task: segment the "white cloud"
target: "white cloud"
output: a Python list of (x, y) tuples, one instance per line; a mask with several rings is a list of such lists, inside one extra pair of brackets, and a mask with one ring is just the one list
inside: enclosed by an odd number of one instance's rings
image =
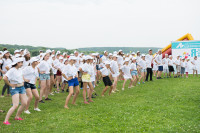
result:
[(81, 0), (8, 0), (6, 1), (0, 1), (0, 43), (21, 44), (38, 46), (63, 47), (70, 48), (87, 47), (110, 46), (142, 46), (163, 47), (167, 45), (172, 41), (182, 36), (188, 32), (192, 34), (195, 39), (199, 39), (200, 33), (200, 8), (197, 6), (200, 5), (200, 1), (196, 0), (192, 0), (189, 2), (186, 0), (167, 0), (163, 1), (157, 0)]

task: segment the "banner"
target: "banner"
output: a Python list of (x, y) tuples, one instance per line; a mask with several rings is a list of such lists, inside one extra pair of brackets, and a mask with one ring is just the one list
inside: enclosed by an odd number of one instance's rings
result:
[[(172, 55), (174, 60), (176, 59), (179, 54), (182, 57), (180, 58), (185, 57), (186, 59), (189, 58), (191, 63), (192, 60), (193, 61), (195, 56), (197, 56), (198, 68), (198, 74), (200, 71), (200, 41), (176, 41), (172, 42)], [(192, 68), (192, 64), (190, 63), (189, 67), (190, 69), (189, 74), (192, 74), (193, 72)]]

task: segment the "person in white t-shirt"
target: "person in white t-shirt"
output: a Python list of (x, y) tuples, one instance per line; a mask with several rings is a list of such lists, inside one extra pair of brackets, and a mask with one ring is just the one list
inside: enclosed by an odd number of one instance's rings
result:
[(165, 74), (167, 74), (167, 79), (169, 75), (168, 60), (169, 62), (168, 54), (165, 54), (165, 58), (163, 58), (163, 67), (164, 77), (165, 79)]
[(29, 114), (30, 114), (29, 108), (31, 101), (34, 95), (35, 99), (34, 110), (37, 111), (41, 111), (38, 107), (39, 98), (39, 94), (36, 87), (37, 78), (39, 77), (38, 69), (36, 67), (38, 63), (38, 59), (35, 57), (33, 57), (30, 61), (29, 60), (30, 64), (31, 65), (24, 67), (23, 72), (24, 82), (25, 80), (24, 84), (25, 90), (26, 88), (26, 93), (28, 97), (27, 105), (25, 109), (24, 113)]
[(180, 77), (181, 67), (180, 55), (178, 55), (177, 58), (174, 63), (176, 65), (176, 69), (177, 73), (175, 77), (175, 78)]
[(173, 65), (174, 63), (172, 55), (169, 55), (168, 65), (169, 71), (169, 76), (171, 79), (171, 74), (172, 72), (174, 77), (174, 69)]
[(124, 65), (120, 68), (122, 72), (124, 79), (122, 90), (124, 90), (126, 82), (128, 81), (126, 80), (130, 80), (131, 81), (128, 88), (132, 88), (133, 86), (132, 87), (133, 80), (131, 74), (131, 68), (129, 64), (130, 59), (129, 58), (125, 58), (125, 60)]
[(181, 76), (184, 77), (185, 69), (185, 57), (182, 57), (181, 62)]
[(139, 77), (137, 71), (136, 61), (136, 57), (133, 57), (132, 60), (132, 62), (130, 66), (131, 68), (131, 74), (133, 78), (134, 83), (133, 81), (133, 87), (137, 85), (136, 84), (139, 79)]
[(113, 81), (114, 79), (113, 85), (113, 89), (112, 93), (116, 93), (114, 92), (119, 91), (118, 89), (117, 91), (117, 85), (118, 77), (120, 73), (119, 72), (119, 67), (117, 61), (117, 56), (118, 58), (117, 54), (114, 54), (112, 58), (113, 58), (113, 59), (110, 64), (111, 70), (115, 73), (111, 73), (112, 75)]
[(153, 70), (152, 68), (154, 77), (156, 77), (156, 76), (158, 69), (157, 62), (156, 64), (155, 59), (158, 53), (156, 53), (153, 60)]
[(9, 119), (10, 117), (14, 112), (17, 108), (19, 104), (19, 101), (21, 101), (21, 105), (18, 109), (17, 113), (15, 117), (15, 120), (25, 120), (21, 118), (20, 117), (20, 116), (27, 104), (27, 99), (26, 92), (24, 86), (24, 81), (21, 66), (22, 68), (23, 63), (23, 59), (22, 58), (18, 58), (10, 65), (12, 65), (11, 69), (9, 69), (7, 73), (4, 76), (4, 81), (10, 88), (10, 92), (12, 97), (12, 101), (13, 105), (9, 110), (7, 114), (3, 123), (3, 124), (8, 125), (10, 125)]
[(198, 68), (197, 63), (197, 56), (195, 56), (193, 61), (191, 61), (192, 66), (193, 64), (192, 70), (193, 68), (193, 77), (194, 77), (195, 72), (197, 77), (198, 77), (198, 73), (197, 68), (198, 70), (197, 66)]
[(155, 63), (156, 62), (158, 66), (158, 70), (157, 79), (163, 79), (161, 77), (163, 70), (163, 65), (162, 54), (162, 50), (160, 50), (159, 49), (158, 54), (155, 59)]
[(101, 58), (101, 62), (103, 63), (108, 60), (108, 52), (106, 51), (104, 51), (104, 54)]
[(152, 49), (149, 49), (149, 54), (147, 54), (145, 58), (147, 65), (147, 69), (146, 80), (144, 81), (148, 81), (148, 77), (150, 76), (150, 81), (152, 81), (153, 72), (152, 69), (153, 58), (154, 60), (152, 53)]
[(113, 85), (109, 77), (109, 73), (112, 72), (114, 74), (113, 70), (110, 68), (110, 62), (108, 61), (105, 62), (105, 67), (104, 68), (100, 70), (102, 74), (103, 80), (105, 87), (103, 91), (102, 92), (101, 96), (103, 97), (105, 92), (107, 91), (109, 86), (110, 86), (109, 96), (111, 94), (113, 87)]
[(146, 83), (144, 82), (146, 77), (147, 64), (145, 59), (145, 55), (143, 54), (142, 53), (141, 59), (138, 63), (138, 64), (140, 67), (141, 76), (138, 83), (139, 85), (142, 79), (142, 83)]
[(188, 78), (188, 74), (190, 69), (190, 63), (189, 65), (190, 61), (190, 58), (187, 58), (185, 64), (185, 66), (186, 78)]
[(42, 103), (46, 103), (42, 100), (43, 95), (45, 95), (45, 100), (50, 100), (52, 99), (48, 98), (50, 87), (50, 69), (51, 67), (47, 61), (48, 61), (50, 55), (48, 54), (50, 53), (43, 53), (39, 64), (37, 66), (39, 72), (39, 76), (41, 84), (40, 93), (40, 101), (38, 102)]
[(69, 92), (69, 93), (66, 99), (65, 106), (63, 106), (67, 109), (69, 109), (68, 104), (70, 99), (74, 92), (74, 87), (76, 91), (76, 92), (73, 98), (72, 104), (76, 105), (75, 104), (75, 102), (80, 90), (79, 89), (78, 73), (77, 69), (75, 65), (75, 63), (77, 59), (75, 56), (70, 56), (69, 60), (69, 64), (67, 66), (67, 70), (66, 68), (64, 72), (62, 72), (63, 77), (68, 80)]

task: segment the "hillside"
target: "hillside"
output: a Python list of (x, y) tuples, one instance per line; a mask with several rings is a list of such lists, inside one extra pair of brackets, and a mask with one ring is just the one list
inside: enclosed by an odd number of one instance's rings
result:
[(147, 53), (150, 48), (151, 50), (152, 48), (153, 52), (157, 52), (158, 48), (159, 49), (161, 48), (153, 47), (89, 47), (85, 48), (79, 48), (78, 51), (85, 52), (89, 52), (93, 51), (96, 52), (103, 53), (103, 51), (107, 50), (108, 52), (112, 52), (120, 50), (120, 49), (123, 50), (124, 53), (130, 53), (130, 51), (133, 52), (141, 51), (139, 52), (143, 53)]

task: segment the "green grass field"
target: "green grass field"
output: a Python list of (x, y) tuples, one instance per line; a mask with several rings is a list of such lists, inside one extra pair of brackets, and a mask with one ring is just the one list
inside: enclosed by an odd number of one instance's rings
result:
[[(54, 99), (43, 104), (39, 104), (39, 107), (43, 112), (33, 112), (33, 100), (30, 109), (31, 114), (29, 115), (23, 113), (22, 118), (26, 119), (23, 121), (14, 121), (15, 112), (10, 119), (11, 125), (7, 126), (2, 124), (5, 117), (6, 113), (0, 113), (0, 133), (15, 132), (26, 132), (24, 133), (33, 132), (83, 132), (87, 133), (94, 132), (182, 132), (193, 133), (200, 132), (200, 79), (195, 77), (190, 77), (189, 79), (181, 78), (176, 79), (172, 78), (171, 79), (155, 80), (152, 82), (147, 82), (131, 89), (125, 89), (125, 91), (121, 91), (122, 81), (118, 83), (119, 92), (110, 96), (100, 97), (100, 93), (104, 87), (102, 81), (96, 89), (99, 95), (96, 99), (94, 99), (95, 102), (88, 105), (83, 104), (82, 91), (77, 100), (78, 106), (69, 105), (70, 109), (68, 110), (64, 109), (65, 99), (68, 93), (61, 93), (49, 97)], [(11, 97), (0, 98), (0, 109), (7, 111), (11, 105)], [(1, 80), (0, 87), (3, 83)]]

